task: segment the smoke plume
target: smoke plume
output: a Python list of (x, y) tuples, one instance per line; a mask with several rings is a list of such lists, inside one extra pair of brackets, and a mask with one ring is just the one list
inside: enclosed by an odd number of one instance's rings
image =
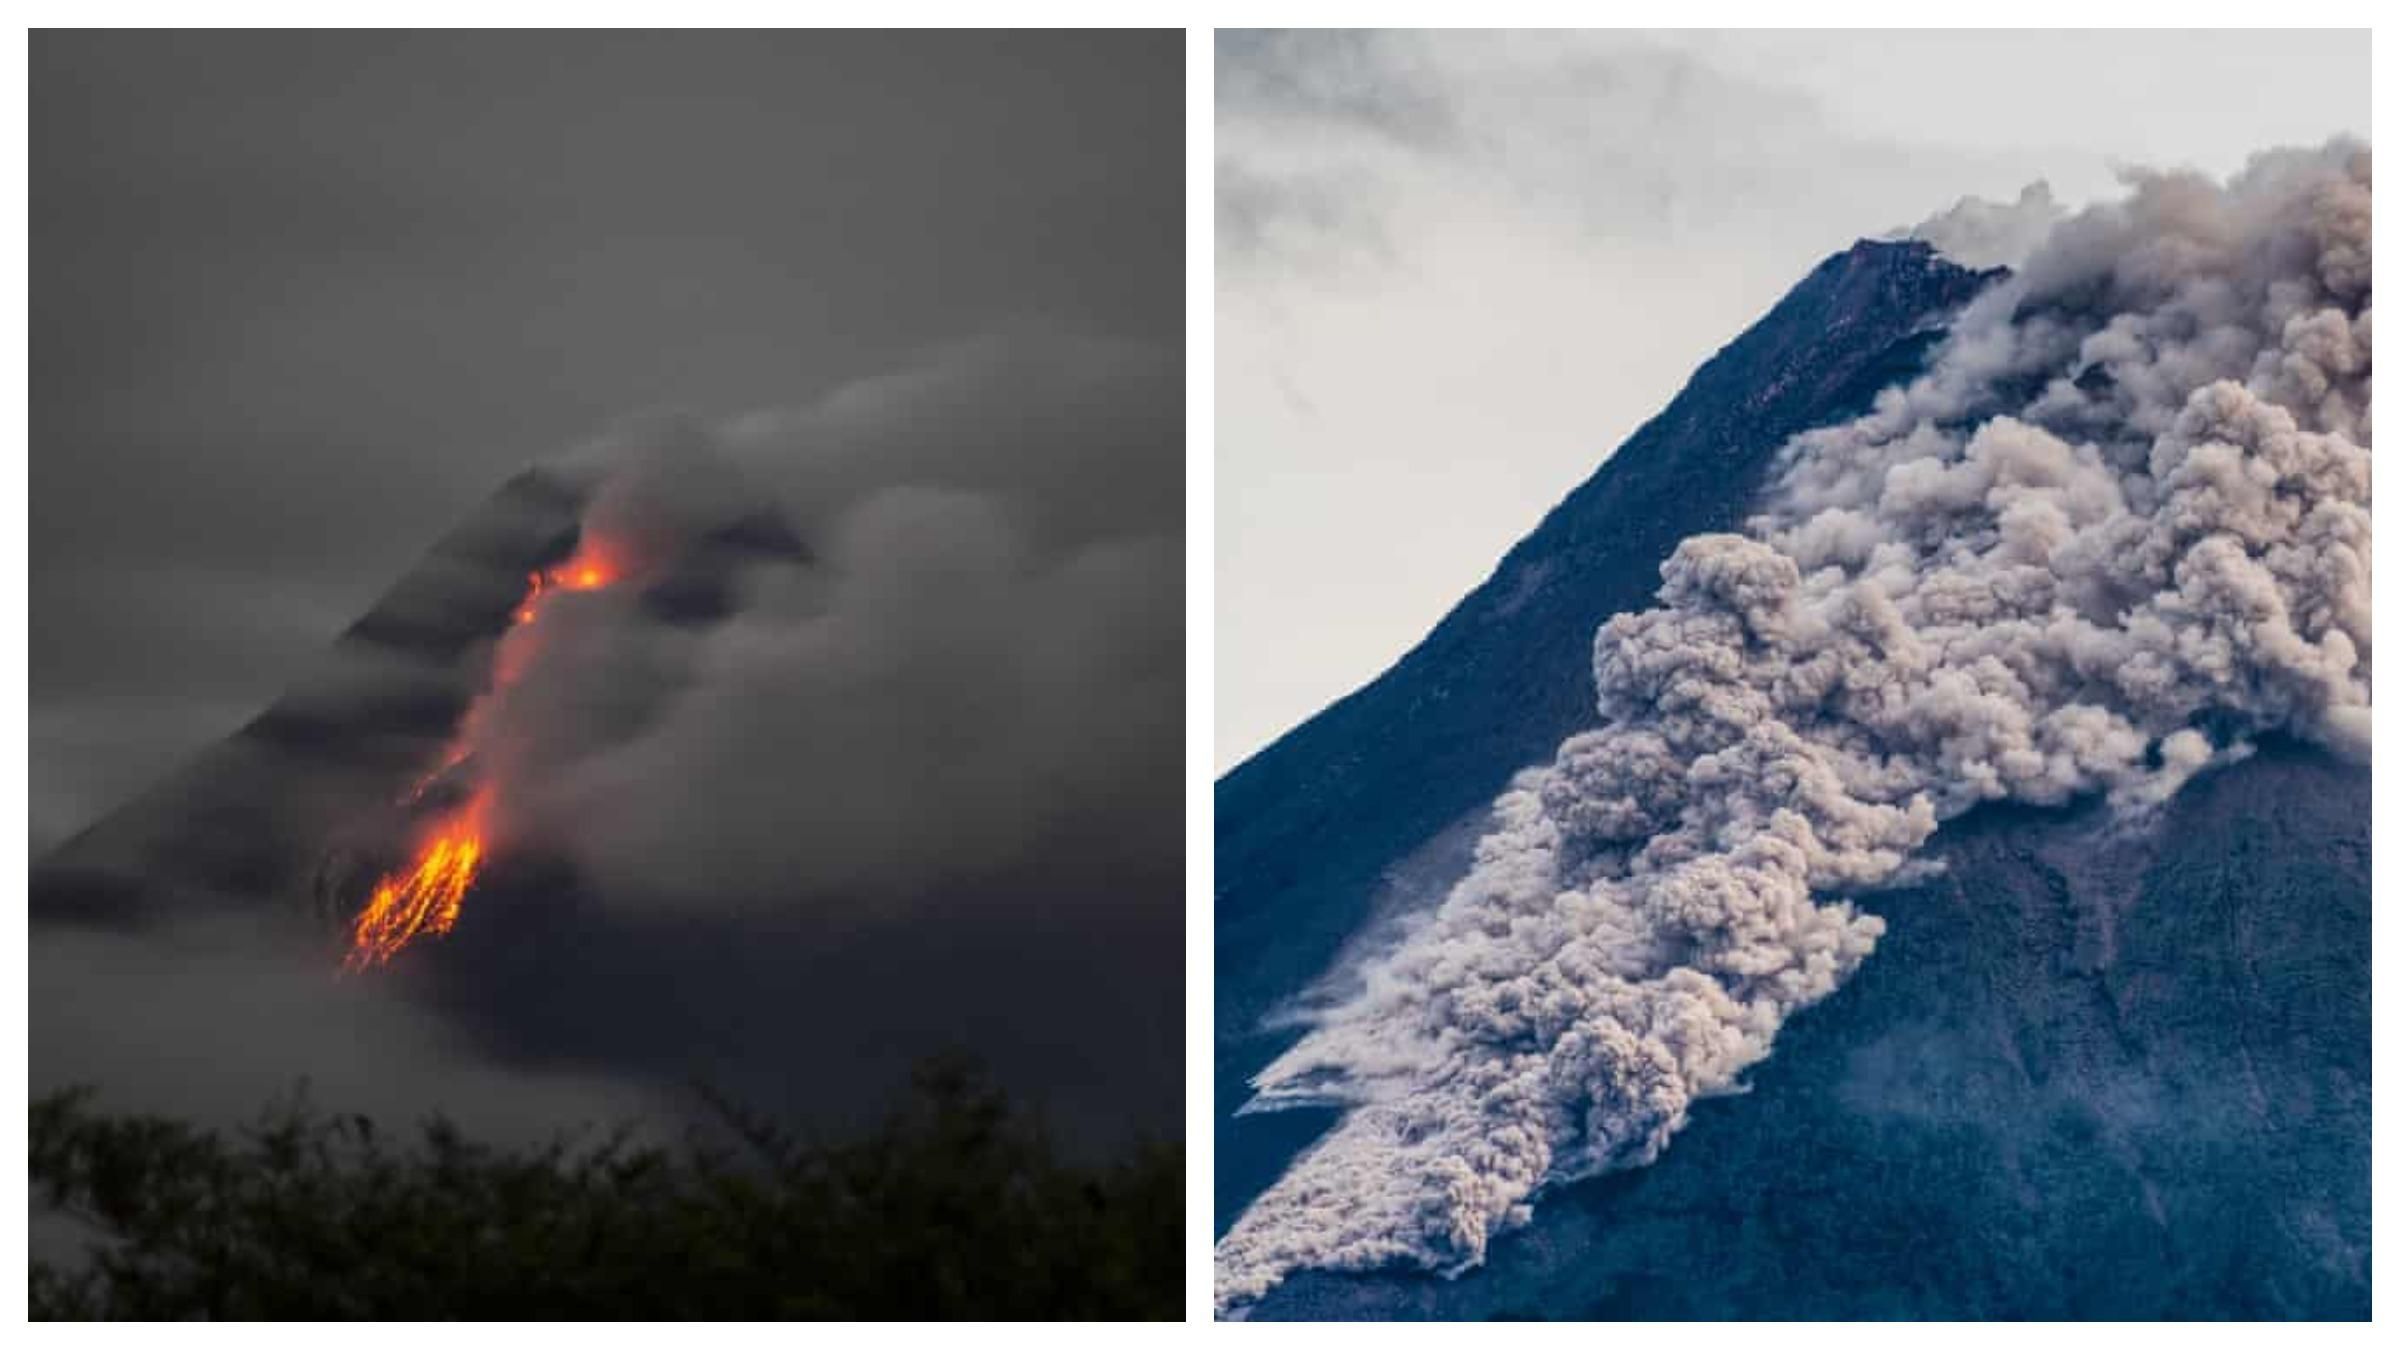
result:
[[(1175, 451), (1173, 364), (1146, 346), (1058, 335), (1021, 334), (943, 352), (927, 369), (852, 388), (819, 405), (716, 428), (674, 419), (634, 427), (588, 454), (596, 482), (582, 537), (621, 580), (546, 601), (539, 620), (511, 632), (499, 657), (511, 677), (468, 718), (475, 762), (503, 784), (496, 801), (502, 831), (566, 851), (613, 905), (729, 915), (768, 906), (812, 909), (820, 918), (896, 918), (937, 889), (1039, 864), (1053, 877), (1047, 905), (1111, 890), (1131, 858), (1147, 871), (1176, 853), (1180, 617), (1157, 600), (1180, 587), (1179, 495), (1159, 456)], [(659, 598), (709, 587), (707, 623), (687, 623)], [(781, 532), (797, 556), (722, 541)], [(740, 785), (736, 791), (691, 792), (692, 783)]]
[(2027, 184), (2014, 203), (2002, 203), (1971, 195), (1960, 199), (1954, 206), (1898, 234), (1930, 243), (1952, 261), (1971, 267), (2019, 266), (2064, 215), (2046, 180)]
[(2225, 185), (2187, 174), (2130, 175), (2128, 198), (2056, 222), (2020, 270), (1959, 313), (1929, 372), (1854, 422), (1797, 437), (1748, 532), (1688, 538), (1664, 566), (1658, 608), (1609, 620), (1594, 643), (1599, 729), (1574, 736), (1503, 795), (1471, 869), (1428, 921), (1361, 971), (1356, 991), (1257, 1076), (1251, 1109), (1335, 1104), (1344, 1118), (1240, 1217), (1217, 1248), (1219, 1308), (1238, 1311), (1298, 1268), (1355, 1269), (1397, 1263), (1454, 1273), (1481, 1262), (1493, 1235), (1525, 1222), (1540, 1188), (1657, 1159), (1697, 1099), (1734, 1090), (1791, 1014), (1831, 994), (1872, 950), (1884, 926), (1856, 897), (1905, 875), (1940, 822), (1989, 801), (2059, 804), (2093, 793), (2136, 815), (2272, 729), (2362, 760), (2369, 754), (2370, 153), (2359, 145), (2265, 154)]

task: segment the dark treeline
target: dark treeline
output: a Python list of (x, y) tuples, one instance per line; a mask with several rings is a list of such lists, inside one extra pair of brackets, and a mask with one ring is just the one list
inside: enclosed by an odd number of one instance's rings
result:
[(969, 1066), (947, 1062), (920, 1070), (912, 1096), (869, 1136), (844, 1143), (812, 1143), (726, 1108), (733, 1143), (635, 1144), (623, 1135), (515, 1149), (478, 1143), (441, 1119), (394, 1141), (364, 1117), (324, 1114), (299, 1101), (275, 1108), (254, 1128), (229, 1136), (174, 1120), (97, 1112), (87, 1092), (51, 1094), (32, 1106), (32, 1199), (97, 1231), (88, 1261), (31, 1267), (32, 1317), (179, 1319), (1178, 1318), (1182, 1311), (1183, 1150), (1150, 1144), (1109, 1166), (1062, 1161), (1041, 1131)]

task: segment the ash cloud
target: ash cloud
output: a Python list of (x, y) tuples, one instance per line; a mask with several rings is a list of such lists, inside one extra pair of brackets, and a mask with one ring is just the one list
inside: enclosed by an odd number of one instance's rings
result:
[[(933, 889), (1034, 863), (1099, 880), (1130, 853), (1172, 857), (1180, 831), (1181, 545), (1177, 371), (1165, 350), (1083, 337), (1023, 335), (941, 351), (916, 371), (851, 387), (808, 409), (745, 418), (726, 430), (670, 419), (624, 433), (585, 458), (598, 478), (583, 537), (628, 570), (625, 584), (556, 596), (502, 648), (513, 677), (469, 718), (472, 754), (503, 789), (504, 823), (582, 864), (612, 904), (735, 912), (766, 903), (824, 908), (840, 918), (903, 909)], [(727, 576), (729, 613), (704, 625), (665, 622), (646, 610), (647, 589), (699, 542), (764, 518), (788, 529), (806, 554), (747, 560)]]
[(1883, 931), (1862, 895), (1915, 867), (1940, 822), (1989, 801), (2054, 804), (2097, 793), (2136, 817), (2267, 729), (2291, 732), (2364, 760), (2369, 743), (2371, 159), (2361, 145), (2265, 154), (2224, 185), (2190, 174), (2133, 174), (2126, 199), (2057, 222), (2018, 273), (1961, 312), (1928, 373), (1853, 423), (1802, 435), (1747, 533), (1689, 538), (1664, 567), (1659, 608), (1610, 620), (1594, 641), (1599, 729), (1573, 737), (1503, 796), (1472, 868), (1428, 922), (1357, 974), (1358, 989), (1257, 1078), (1252, 1110), (1331, 1103), (1347, 1114), (1237, 1221), (1216, 1249), (1219, 1309), (1236, 1313), (1294, 1270), (1407, 1264), (1453, 1273), (1480, 1263), (1493, 1236), (1526, 1221), (1541, 1188), (1656, 1159), (1699, 1098), (1736, 1090), (1789, 1016), (1836, 991)]
[(1998, 202), (1972, 195), (1961, 198), (1952, 208), (1897, 234), (1927, 242), (1955, 261), (1971, 268), (2020, 265), (2065, 214), (2046, 181), (2038, 180), (2026, 186), (2013, 202)]

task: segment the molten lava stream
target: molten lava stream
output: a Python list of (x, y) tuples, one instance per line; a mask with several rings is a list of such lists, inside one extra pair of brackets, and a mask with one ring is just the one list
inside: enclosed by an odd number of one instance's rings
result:
[(354, 923), (351, 946), (343, 962), (345, 969), (358, 970), (387, 961), (401, 948), (421, 934), (446, 934), (455, 925), (465, 893), (474, 881), (485, 852), (481, 820), (485, 799), (480, 793), (428, 835), (409, 870), (380, 878), (367, 904)]
[[(491, 788), (479, 788), (464, 806), (441, 822), (422, 844), (407, 871), (383, 875), (354, 922), (350, 948), (342, 961), (345, 969), (358, 970), (384, 963), (416, 937), (449, 933), (457, 919), (466, 893), (473, 883), (486, 851), (483, 820)], [(587, 546), (559, 566), (529, 575), (527, 592), (512, 615), (514, 628), (534, 622), (546, 596), (555, 591), (588, 591), (602, 588), (616, 579), (616, 568), (605, 555)], [(418, 801), (437, 780), (468, 757), (469, 747), (463, 742), (450, 748), (440, 766), (412, 786), (402, 804)], [(506, 648), (495, 672), (495, 688), (509, 684), (521, 670), (523, 654), (511, 663)]]
[(514, 614), (514, 622), (519, 625), (531, 622), (537, 616), (540, 600), (552, 590), (587, 591), (600, 589), (615, 579), (615, 568), (606, 556), (595, 549), (581, 548), (565, 562), (547, 570), (529, 574), (529, 589)]

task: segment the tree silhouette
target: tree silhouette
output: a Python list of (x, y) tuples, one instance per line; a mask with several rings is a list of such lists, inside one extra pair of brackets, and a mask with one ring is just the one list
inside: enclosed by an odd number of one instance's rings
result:
[(30, 1308), (35, 1319), (810, 1318), (1175, 1319), (1181, 1312), (1182, 1147), (1148, 1143), (1108, 1166), (1072, 1165), (970, 1065), (948, 1060), (921, 1068), (906, 1102), (863, 1139), (812, 1144), (720, 1104), (732, 1141), (637, 1146), (624, 1132), (515, 1150), (478, 1143), (439, 1117), (396, 1143), (366, 1117), (322, 1114), (297, 1098), (230, 1139), (178, 1120), (94, 1112), (88, 1090), (51, 1094), (32, 1106), (31, 1173), (37, 1203), (84, 1221), (98, 1234), (82, 1265), (32, 1264)]

